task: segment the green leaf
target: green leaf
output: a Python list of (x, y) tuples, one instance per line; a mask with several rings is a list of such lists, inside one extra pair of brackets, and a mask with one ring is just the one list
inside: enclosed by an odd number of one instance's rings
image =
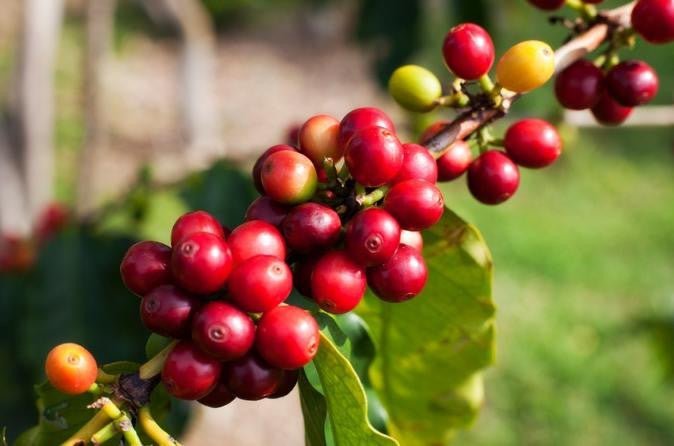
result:
[(127, 373), (131, 373), (135, 372), (139, 369), (140, 365), (139, 363), (130, 361), (118, 361), (103, 365), (101, 368), (104, 372), (111, 375), (115, 375)]
[(304, 371), (301, 372), (298, 382), (301, 396), (301, 403), (303, 414), (305, 429), (305, 438), (306, 446), (327, 446), (325, 435), (325, 426), (327, 418), (327, 412), (326, 403), (323, 395), (315, 389), (309, 381)]
[(495, 307), (491, 295), (492, 266), (490, 253), (483, 239), (477, 230), (446, 208), (442, 221), (424, 234), (424, 254), (429, 270), (429, 280), (422, 295), (403, 303), (396, 304), (386, 303), (369, 294), (357, 310), (371, 329), (378, 353), (371, 371), (373, 385), (381, 396), (390, 416), (389, 430), (402, 444), (414, 446), (445, 443), (457, 429), (466, 427), (475, 419), (483, 400), (482, 380), (479, 372), (494, 361), (494, 321)]

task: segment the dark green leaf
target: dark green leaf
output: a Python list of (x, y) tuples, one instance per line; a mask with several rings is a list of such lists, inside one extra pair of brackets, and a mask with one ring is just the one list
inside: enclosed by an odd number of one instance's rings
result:
[(129, 361), (117, 361), (101, 366), (101, 368), (105, 373), (113, 375), (136, 372), (140, 366), (140, 364), (135, 362)]
[(325, 429), (327, 418), (327, 410), (325, 400), (322, 394), (317, 391), (309, 381), (304, 371), (300, 375), (298, 383), (299, 385), (305, 430), (305, 436), (306, 446), (326, 446)]

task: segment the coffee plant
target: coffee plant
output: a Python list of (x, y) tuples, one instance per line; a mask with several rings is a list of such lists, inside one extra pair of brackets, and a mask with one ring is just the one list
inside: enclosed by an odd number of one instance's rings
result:
[(423, 67), (408, 64), (393, 71), (388, 84), (391, 95), (406, 110), (425, 113), (440, 107), (456, 109), (455, 119), (433, 123), (416, 142), (401, 142), (393, 122), (383, 111), (373, 107), (355, 108), (340, 120), (324, 114), (311, 117), (297, 130), (295, 143), (272, 146), (260, 156), (252, 170), (252, 181), (260, 196), (249, 204), (243, 223), (228, 229), (211, 213), (201, 210), (184, 213), (171, 227), (170, 246), (156, 241), (141, 241), (129, 247), (120, 264), (121, 281), (138, 298), (142, 323), (151, 333), (146, 344), (147, 362), (118, 362), (99, 366), (94, 356), (82, 346), (66, 342), (51, 349), (45, 361), (46, 382), (36, 387), (40, 422), (17, 440), (18, 445), (77, 445), (106, 443), (175, 445), (179, 442), (157, 423), (175, 400), (192, 400), (209, 407), (221, 407), (237, 399), (280, 398), (299, 386), (307, 445), (426, 445), (447, 443), (456, 430), (470, 425), (483, 401), (481, 371), (494, 361), (494, 304), (491, 297), (491, 257), (479, 232), (446, 208), (437, 182), (456, 180), (465, 173), (469, 192), (479, 201), (492, 206), (512, 198), (520, 184), (519, 168), (539, 169), (551, 165), (562, 153), (562, 140), (552, 124), (534, 117), (513, 122), (501, 139), (494, 136), (490, 123), (507, 115), (516, 100), (555, 77), (553, 90), (561, 106), (575, 110), (589, 109), (600, 124), (619, 125), (634, 108), (650, 101), (658, 90), (658, 74), (643, 61), (620, 58), (640, 38), (655, 45), (674, 41), (674, 0), (639, 0), (612, 10), (598, 10), (601, 0), (528, 0), (536, 8), (554, 11), (566, 6), (573, 17), (552, 16), (549, 22), (568, 28), (568, 41), (555, 51), (543, 41), (520, 41), (497, 58), (490, 34), (477, 24), (463, 23), (450, 29), (440, 47), (446, 66), (455, 77), (446, 92), (440, 79)]

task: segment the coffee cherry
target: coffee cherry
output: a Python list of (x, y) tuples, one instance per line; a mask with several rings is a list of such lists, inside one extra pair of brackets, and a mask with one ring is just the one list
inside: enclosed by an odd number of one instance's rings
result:
[(312, 297), (322, 309), (331, 313), (340, 314), (353, 310), (363, 298), (366, 288), (366, 279), (365, 270), (350, 258), (345, 251), (332, 251), (325, 254), (317, 261), (311, 276), (311, 283)]
[(120, 268), (121, 277), (123, 282), (128, 289), (137, 295), (142, 296), (146, 294), (158, 286), (165, 284), (170, 283), (171, 279), (170, 265), (171, 253), (171, 248), (159, 242), (149, 241), (141, 241), (131, 246), (127, 251), (121, 263)]
[(426, 112), (431, 110), (436, 107), (436, 100), (442, 95), (442, 87), (440, 82), (436, 76), (430, 71), (422, 67), (415, 65), (405, 65), (395, 70), (388, 82), (388, 89), (391, 95), (397, 103), (407, 110), (418, 112)]
[(457, 77), (468, 80), (475, 80), (488, 73), (493, 64), (495, 56), (494, 46), (491, 38), (487, 31), (478, 25), (471, 23), (465, 23), (453, 27), (447, 34), (444, 40), (442, 51), (446, 65)]
[(311, 286), (311, 276), (317, 262), (321, 256), (315, 254), (310, 256), (302, 258), (295, 262), (293, 269), (293, 284), (299, 293), (306, 297), (310, 298), (312, 297)]
[(140, 307), (140, 313), (141, 319), (146, 328), (157, 334), (164, 336), (176, 338), (186, 338), (189, 334), (193, 315), (199, 307), (199, 301), (194, 297), (182, 290), (172, 285), (162, 285), (149, 293), (142, 299)]
[(354, 134), (347, 147), (345, 154), (345, 161), (353, 178), (359, 183), (368, 187), (378, 187), (390, 181), (398, 174), (403, 162), (403, 147), (393, 132), (385, 128), (379, 127), (369, 127)]
[(558, 9), (565, 3), (565, 0), (528, 0), (529, 3), (538, 8), (543, 10), (550, 11)]
[(279, 230), (274, 226), (264, 221), (258, 220), (252, 220), (242, 224), (233, 230), (228, 239), (228, 243), (231, 249), (234, 265), (238, 265), (245, 260), (258, 255), (268, 255), (276, 257), (283, 260), (286, 256), (286, 248), (284, 240)]
[(227, 388), (226, 383), (222, 381), (222, 374), (213, 389), (205, 396), (199, 399), (198, 402), (208, 407), (215, 408), (223, 407), (236, 399), (236, 396)]
[(245, 311), (254, 313), (268, 311), (283, 302), (290, 294), (292, 290), (292, 274), (290, 269), (284, 261), (276, 257), (265, 255), (250, 258), (240, 263), (234, 268), (229, 281), (229, 294), (232, 301), (240, 308)]
[(218, 382), (222, 368), (220, 362), (204, 353), (190, 341), (179, 341), (169, 353), (164, 364), (161, 376), (162, 381), (168, 392), (174, 397), (185, 400), (197, 400), (203, 398), (213, 390)]
[(400, 243), (411, 247), (415, 249), (419, 252), (423, 252), (423, 238), (421, 232), (414, 231), (402, 230), (401, 232)]
[(558, 74), (555, 81), (555, 92), (557, 99), (562, 106), (568, 109), (575, 110), (581, 110), (591, 108), (600, 100), (604, 87), (604, 77), (602, 72), (598, 67), (588, 60), (580, 59), (567, 67)]
[(299, 132), (299, 136), (300, 152), (307, 156), (315, 165), (321, 167), (325, 158), (330, 158), (335, 162), (339, 161), (343, 155), (343, 151), (338, 144), (339, 126), (340, 124), (338, 120), (328, 115), (317, 115), (312, 117), (303, 124)]
[(497, 80), (502, 87), (517, 93), (528, 92), (541, 86), (553, 75), (555, 67), (555, 59), (554, 52), (547, 43), (531, 40), (518, 43), (506, 51), (499, 60), (496, 68)]
[(223, 369), (223, 379), (226, 384), (227, 388), (239, 398), (245, 400), (259, 400), (273, 395), (283, 381), (284, 371), (278, 368), (273, 367), (260, 358), (253, 354), (249, 354), (241, 358), (230, 363), (225, 363)]
[(311, 361), (317, 352), (320, 340), (318, 324), (310, 313), (298, 307), (288, 305), (277, 307), (265, 313), (259, 321), (255, 344), (258, 354), (270, 365), (284, 369), (295, 369), (303, 367)]
[(624, 106), (632, 107), (649, 102), (656, 94), (658, 90), (659, 82), (656, 72), (646, 63), (642, 61), (633, 60), (622, 62), (615, 66), (607, 73), (606, 80), (606, 86), (608, 91), (614, 99)]
[(184, 214), (176, 221), (171, 232), (171, 245), (174, 247), (183, 239), (193, 234), (200, 232), (210, 233), (225, 239), (225, 234), (222, 226), (216, 218), (210, 214), (204, 211), (195, 211)]
[(409, 180), (395, 184), (388, 192), (384, 200), (384, 209), (390, 213), (399, 223), (401, 228), (416, 231), (422, 230), (430, 227), (439, 221), (444, 211), (444, 200), (441, 192), (436, 186), (426, 181), (420, 180)]
[(403, 163), (398, 173), (392, 182), (395, 183), (411, 179), (422, 179), (434, 184), (437, 180), (437, 166), (434, 158), (426, 148), (420, 145), (411, 143), (402, 144), (403, 150)]
[(270, 399), (275, 399), (280, 398), (289, 394), (293, 390), (297, 383), (299, 376), (299, 370), (283, 370), (283, 377), (278, 387), (273, 394), (268, 397)]
[(292, 151), (296, 151), (295, 147), (291, 145), (285, 144), (280, 144), (271, 147), (264, 152), (257, 160), (252, 170), (252, 175), (255, 187), (260, 194), (265, 194), (264, 186), (261, 179), (262, 167), (267, 158), (272, 154), (281, 151), (287, 150)]
[(281, 228), (288, 245), (292, 250), (301, 253), (307, 253), (331, 247), (338, 241), (341, 229), (341, 223), (339, 215), (332, 209), (326, 206), (315, 203), (305, 203), (292, 209), (282, 223)]
[(282, 150), (269, 155), (262, 165), (261, 180), (266, 194), (275, 201), (285, 204), (296, 204), (308, 201), (316, 191), (318, 179), (316, 170), (310, 159), (298, 152), (286, 150)]
[(225, 284), (233, 266), (232, 254), (229, 247), (223, 238), (209, 233), (201, 232), (190, 235), (183, 239), (173, 250), (171, 262), (173, 276), (178, 284), (188, 291), (199, 294), (206, 294), (213, 293), (221, 289)]
[(241, 357), (247, 353), (253, 345), (255, 336), (255, 325), (250, 317), (246, 313), (227, 303), (219, 301), (211, 301), (197, 311), (192, 322), (192, 339), (201, 350), (213, 357), (223, 361), (227, 361)]
[(354, 109), (345, 116), (340, 123), (340, 128), (338, 138), (338, 144), (343, 152), (346, 148), (348, 143), (356, 132), (372, 127), (380, 127), (388, 129), (390, 132), (395, 134), (395, 129), (394, 125), (390, 119), (382, 110), (372, 107), (364, 107), (362, 108)]
[(473, 159), (473, 155), (469, 144), (464, 141), (460, 140), (454, 142), (443, 155), (439, 157), (436, 161), (438, 172), (438, 181), (443, 182), (454, 180), (462, 175), (468, 168)]
[(510, 126), (505, 134), (504, 143), (504, 147), (510, 159), (521, 166), (531, 168), (540, 168), (545, 167), (551, 164), (558, 158), (561, 153), (562, 147), (562, 141), (555, 127), (543, 120), (530, 118), (521, 120)]
[(289, 211), (289, 208), (274, 201), (265, 195), (254, 200), (247, 209), (245, 215), (245, 221), (257, 220), (261, 220), (271, 224), (278, 228)]
[(406, 245), (401, 244), (394, 255), (384, 264), (368, 269), (367, 274), (367, 280), (374, 293), (383, 300), (390, 302), (401, 302), (413, 298), (422, 291), (427, 281), (428, 271), (422, 255), (418, 250)]
[(631, 21), (634, 30), (642, 36), (646, 41), (656, 44), (661, 44), (674, 41), (674, 0), (638, 0), (632, 12)]
[(438, 134), (446, 125), (450, 124), (450, 121), (446, 120), (439, 120), (429, 125), (422, 133), (419, 138), (420, 144), (425, 145), (429, 142), (428, 141)]
[(96, 361), (92, 354), (86, 349), (80, 345), (72, 343), (63, 343), (53, 348), (48, 354), (45, 361), (45, 372), (48, 380), (52, 386), (61, 392), (71, 395), (77, 395), (86, 392), (94, 383), (97, 377), (98, 369)]
[(519, 185), (519, 171), (515, 163), (502, 152), (495, 150), (489, 150), (478, 157), (469, 167), (467, 179), (470, 192), (477, 200), (485, 204), (493, 205), (501, 203), (509, 199), (516, 191)]
[(401, 230), (397, 220), (386, 211), (379, 208), (368, 208), (358, 213), (348, 224), (346, 228), (345, 239), (346, 250), (353, 260), (364, 266), (371, 266), (384, 263), (394, 254), (400, 242)]
[(616, 101), (608, 92), (605, 92), (598, 103), (591, 109), (591, 111), (596, 120), (601, 124), (611, 126), (620, 124), (626, 120), (632, 112), (633, 108), (623, 106)]

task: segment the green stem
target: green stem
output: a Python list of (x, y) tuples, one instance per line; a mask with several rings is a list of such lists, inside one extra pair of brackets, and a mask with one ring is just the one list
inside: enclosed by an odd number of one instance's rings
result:
[(114, 422), (111, 422), (91, 436), (90, 441), (92, 444), (97, 445), (102, 444), (112, 439), (119, 434), (119, 432)]
[(436, 100), (436, 103), (441, 106), (451, 108), (462, 108), (467, 107), (470, 103), (470, 99), (467, 95), (460, 91), (454, 93), (450, 95), (441, 97)]
[(139, 410), (138, 419), (140, 425), (145, 433), (159, 446), (180, 446), (180, 443), (160, 427), (153, 417), (148, 406), (144, 406)]
[(101, 369), (100, 370), (99, 368), (97, 377), (96, 382), (102, 384), (110, 384), (114, 383), (118, 379), (118, 375), (115, 375), (109, 374), (105, 372)]
[(488, 74), (484, 74), (484, 75), (480, 77), (478, 81), (479, 85), (483, 92), (488, 93), (486, 94), (491, 94), (492, 92), (495, 88), (494, 82), (493, 82)]
[(114, 422), (114, 423), (118, 431), (122, 432), (122, 434), (128, 446), (143, 446), (139, 436), (137, 432), (134, 428), (132, 423), (129, 417), (125, 413)]
[(111, 421), (105, 412), (99, 410), (92, 418), (75, 433), (70, 438), (64, 442), (61, 446), (73, 446), (84, 443), (107, 424)]
[(328, 184), (334, 185), (336, 183), (337, 175), (337, 171), (334, 162), (332, 158), (326, 158), (323, 162), (323, 168), (325, 171), (328, 178)]
[(364, 186), (362, 184), (358, 183), (357, 182), (354, 189), (356, 196), (363, 196), (366, 194), (366, 190)]
[(382, 199), (383, 199), (387, 192), (388, 192), (389, 188), (388, 186), (381, 186), (368, 194), (362, 195), (357, 198), (358, 202), (362, 205), (367, 207), (368, 206), (372, 206)]
[(175, 345), (179, 341), (173, 341), (156, 355), (145, 363), (140, 366), (138, 374), (140, 378), (146, 380), (158, 375), (161, 371), (165, 362), (166, 358)]
[(342, 180), (344, 180), (348, 178), (349, 176), (349, 171), (348, 167), (344, 161), (343, 164), (341, 168), (339, 169), (338, 174), (338, 178)]
[(596, 18), (597, 14), (597, 10), (593, 5), (584, 3), (580, 0), (566, 0), (565, 2), (568, 7), (573, 10), (580, 14), (584, 19), (589, 20)]

